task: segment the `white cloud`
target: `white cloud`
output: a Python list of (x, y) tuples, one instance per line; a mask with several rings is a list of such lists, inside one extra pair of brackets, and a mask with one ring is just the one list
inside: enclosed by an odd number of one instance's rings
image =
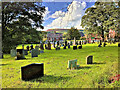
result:
[(44, 8), (46, 9), (45, 13), (43, 14), (44, 20), (45, 20), (49, 19), (49, 15), (50, 11), (49, 12), (48, 7)]
[(49, 28), (47, 27), (52, 28), (71, 28), (73, 26), (79, 29), (81, 28), (80, 23), (81, 25), (81, 19), (85, 12), (85, 10), (82, 10), (86, 7), (86, 3), (84, 2), (82, 3), (77, 1), (73, 1), (67, 8), (68, 8), (68, 11), (67, 12), (57, 11), (52, 15), (49, 17), (55, 18), (57, 19), (53, 20), (53, 22), (45, 27)]

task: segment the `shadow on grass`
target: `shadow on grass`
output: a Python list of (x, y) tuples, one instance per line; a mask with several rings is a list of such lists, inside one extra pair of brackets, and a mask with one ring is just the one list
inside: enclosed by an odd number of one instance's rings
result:
[(0, 66), (3, 66), (8, 65), (10, 64), (0, 64)]
[(107, 64), (105, 62), (101, 63), (94, 62), (93, 64)]
[(90, 69), (92, 67), (86, 66), (79, 66), (81, 67), (77, 68), (78, 70), (81, 69)]
[(47, 83), (45, 82), (52, 83), (56, 83), (62, 81), (67, 81), (71, 79), (71, 77), (66, 76), (68, 77), (58, 76), (48, 75), (44, 75), (43, 77), (30, 80), (30, 82), (34, 82)]

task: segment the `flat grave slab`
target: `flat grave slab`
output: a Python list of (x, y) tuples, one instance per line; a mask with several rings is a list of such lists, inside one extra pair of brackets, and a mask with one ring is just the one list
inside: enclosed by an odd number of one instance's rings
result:
[(33, 79), (44, 76), (44, 64), (42, 63), (33, 63), (28, 65), (27, 65), (23, 67), (21, 67), (21, 76), (22, 80), (29, 80)]

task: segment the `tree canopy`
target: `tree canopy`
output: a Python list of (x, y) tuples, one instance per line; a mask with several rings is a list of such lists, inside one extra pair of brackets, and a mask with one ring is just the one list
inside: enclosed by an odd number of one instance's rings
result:
[(73, 27), (71, 27), (70, 31), (69, 29), (66, 35), (66, 39), (73, 40), (74, 38), (74, 37), (78, 40), (79, 40), (81, 36), (79, 31)]
[(85, 27), (85, 31), (89, 33), (96, 33), (102, 36), (104, 42), (104, 34), (105, 32), (108, 33), (110, 29), (117, 31), (118, 31), (120, 19), (119, 20), (120, 16), (118, 15), (119, 13), (119, 8), (118, 3), (112, 2), (97, 2), (99, 1), (95, 2), (95, 3), (94, 7), (92, 7), (88, 8), (85, 12), (85, 14), (82, 18), (81, 26), (84, 27)]
[(32, 41), (36, 41), (37, 37), (39, 39), (41, 39), (40, 35), (38, 35), (42, 33), (35, 30), (38, 28), (44, 29), (42, 28), (45, 28), (41, 25), (43, 20), (43, 14), (45, 11), (45, 6), (44, 8), (41, 4), (41, 1), (40, 3), (30, 2), (2, 2), (2, 42), (3, 52), (9, 52), (11, 48), (12, 48), (18, 44), (23, 43), (27, 41), (32, 42)]

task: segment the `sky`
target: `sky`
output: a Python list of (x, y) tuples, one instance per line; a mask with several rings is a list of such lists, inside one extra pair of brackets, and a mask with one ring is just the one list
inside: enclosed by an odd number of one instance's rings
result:
[[(44, 26), (43, 32), (44, 31), (45, 31), (49, 29), (54, 29), (58, 28), (63, 29), (68, 29), (74, 26), (74, 27), (78, 29), (82, 29), (81, 25), (80, 27), (81, 21), (81, 19), (84, 14), (85, 14), (85, 10), (90, 7), (94, 6), (95, 2), (87, 2), (79, 1), (81, 2), (77, 1), (72, 1), (74, 2), (43, 2), (42, 5), (45, 6), (46, 10), (44, 14), (43, 15), (44, 19), (43, 17), (44, 20), (42, 25)], [(40, 31), (38, 30), (42, 30), (38, 28), (37, 30)]]

